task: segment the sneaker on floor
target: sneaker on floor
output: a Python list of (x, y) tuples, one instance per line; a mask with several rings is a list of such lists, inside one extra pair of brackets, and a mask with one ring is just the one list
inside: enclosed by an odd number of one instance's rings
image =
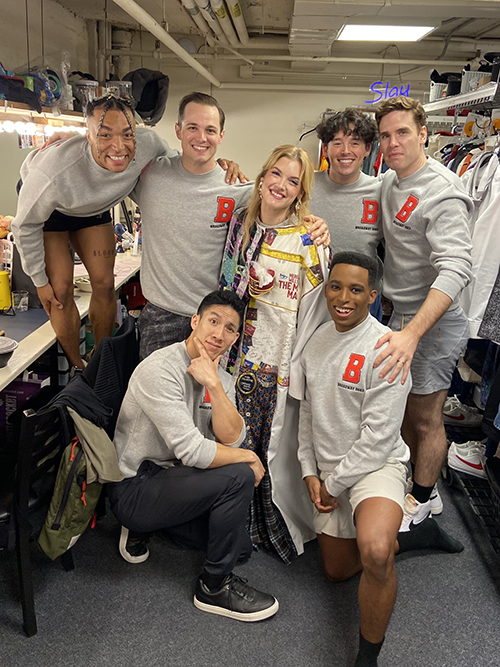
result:
[(197, 582), (194, 603), (197, 608), (206, 612), (216, 614), (243, 621), (253, 622), (263, 620), (275, 614), (279, 608), (279, 602), (271, 595), (258, 591), (247, 584), (246, 580), (231, 573), (226, 578), (218, 591), (211, 592), (204, 583), (200, 577)]
[(443, 509), (443, 504), (438, 488), (437, 484), (436, 482), (431, 493), (430, 500), (431, 515), (438, 515), (442, 513)]
[(403, 520), (400, 528), (400, 532), (406, 532), (412, 529), (431, 515), (431, 502), (430, 500), (424, 503), (420, 503), (408, 492), (405, 497)]
[(147, 560), (149, 556), (149, 550), (147, 546), (149, 538), (146, 534), (134, 533), (122, 525), (119, 543), (119, 551), (122, 557), (128, 562), (134, 564), (141, 563)]
[(452, 442), (448, 451), (448, 464), (450, 468), (476, 477), (485, 478), (487, 477), (484, 467), (485, 457), (485, 446), (484, 442), (476, 441), (469, 441), (461, 444)]
[(460, 401), (456, 395), (455, 396), (447, 398), (443, 408), (443, 420), (445, 424), (453, 424), (472, 427), (477, 426), (481, 423), (482, 417), (477, 408), (465, 404)]
[[(442, 513), (443, 509), (443, 505), (442, 500), (440, 496), (438, 488), (436, 483), (433, 488), (430, 498), (430, 506), (432, 515), (438, 515)], [(406, 494), (411, 494), (413, 487), (413, 481), (411, 477), (407, 480), (406, 487)]]

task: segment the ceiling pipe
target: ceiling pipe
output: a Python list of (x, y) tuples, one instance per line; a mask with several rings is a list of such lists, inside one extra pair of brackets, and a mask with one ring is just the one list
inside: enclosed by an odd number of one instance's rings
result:
[[(160, 49), (152, 50), (137, 51), (118, 49), (109, 49), (105, 52), (107, 56), (125, 56), (161, 59), (173, 57), (171, 53), (159, 50)], [(228, 50), (234, 54), (236, 60), (241, 60), (253, 66), (255, 62), (249, 58), (241, 54), (230, 46), (220, 44), (213, 39), (212, 40), (211, 46), (215, 46), (215, 45)], [(201, 59), (211, 58), (213, 54), (202, 55), (197, 54), (193, 57)]]
[(237, 47), (241, 45), (230, 18), (225, 8), (224, 1), (222, 0), (209, 0), (211, 7), (219, 22), (229, 42), (232, 47)]
[[(286, 90), (308, 92), (318, 92), (339, 93), (354, 92), (366, 94), (370, 94), (366, 87), (360, 87), (320, 85), (304, 85), (289, 83), (276, 84), (254, 83), (222, 83), (220, 89), (225, 90), (254, 90), (277, 91)], [(421, 95), (428, 93), (428, 89), (422, 90), (418, 89), (412, 90), (412, 94), (417, 94)]]
[(180, 58), (211, 83), (219, 88), (222, 83), (215, 77), (186, 51), (146, 12), (133, 0), (112, 0), (146, 29), (164, 44)]
[(240, 40), (245, 47), (249, 41), (249, 37), (245, 21), (244, 22), (243, 14), (239, 0), (232, 2), (228, 0), (229, 4), (229, 9), (232, 19)]
[(182, 0), (182, 4), (204, 36), (213, 34), (210, 29), (210, 27), (201, 14), (200, 9), (194, 0)]
[(224, 33), (218, 20), (213, 10), (209, 0), (196, 0), (196, 4), (197, 4), (205, 20), (215, 34), (217, 38), (221, 43), (229, 45), (229, 41)]
[[(252, 55), (253, 62), (268, 62), (272, 61), (293, 62), (314, 62), (337, 63), (399, 64), (404, 65), (419, 65), (431, 67), (435, 66), (435, 60), (385, 58), (367, 58), (345, 57), (323, 56), (300, 56), (282, 55), (264, 54)], [(225, 54), (218, 54), (212, 57), (216, 60), (234, 60), (239, 57)], [(454, 67), (463, 66), (463, 61), (439, 61), (440, 65), (452, 66)], [(205, 59), (212, 54), (195, 54), (193, 58)]]

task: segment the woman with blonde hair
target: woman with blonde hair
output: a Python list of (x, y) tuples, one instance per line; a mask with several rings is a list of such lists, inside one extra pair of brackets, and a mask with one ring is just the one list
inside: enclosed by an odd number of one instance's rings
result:
[(329, 249), (315, 246), (308, 235), (308, 226), (313, 220), (308, 208), (313, 180), (313, 166), (307, 152), (292, 145), (284, 145), (274, 149), (256, 179), (254, 191), (246, 208), (236, 211), (231, 221), (222, 266), (221, 287), (231, 289), (247, 302), (247, 307), (243, 333), (239, 345), (232, 350), (223, 362), (227, 370), (237, 375), (236, 404), (247, 425), (247, 435), (244, 446), (258, 453), (266, 469), (266, 475), (256, 490), (249, 521), (249, 530), (254, 543), (275, 551), (286, 563), (303, 550), (303, 542), (314, 537), (308, 499), (303, 492), (303, 485), (297, 459), (297, 425), (298, 403), (288, 396), (288, 388), (295, 375), (295, 368), (300, 361), (300, 352), (312, 333), (327, 318), (322, 289), (328, 270)]

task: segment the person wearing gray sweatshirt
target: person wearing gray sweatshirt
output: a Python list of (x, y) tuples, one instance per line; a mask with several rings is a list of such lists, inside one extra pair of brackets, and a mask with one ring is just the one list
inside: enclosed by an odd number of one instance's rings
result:
[[(322, 143), (322, 155), (328, 162), (328, 170), (317, 172), (310, 206), (312, 212), (325, 220), (328, 224), (334, 252), (355, 251), (377, 258), (377, 247), (382, 238), (382, 225), (380, 201), (382, 180), (361, 172), (364, 160), (370, 153), (372, 143), (377, 135), (377, 125), (371, 116), (355, 109), (347, 109), (327, 116), (323, 120), (316, 128), (317, 134)], [(378, 320), (382, 320), (381, 296), (379, 294), (369, 310)]]
[[(249, 182), (230, 185), (225, 181), (224, 173), (215, 160), (217, 150), (224, 137), (225, 115), (216, 98), (200, 92), (192, 92), (180, 101), (175, 132), (181, 143), (182, 153), (179, 157), (159, 159), (143, 174), (132, 196), (140, 206), (143, 218), (143, 252), (141, 274), (142, 291), (148, 302), (138, 319), (141, 338), (140, 356), (143, 360), (156, 349), (184, 339), (189, 332), (191, 314), (205, 293), (217, 287), (228, 228), (234, 211), (244, 206), (252, 193), (254, 184)], [(327, 233), (327, 225), (322, 220), (311, 224), (309, 232), (313, 240)], [(319, 240), (324, 243), (330, 241), (324, 236)]]
[(123, 100), (107, 96), (88, 105), (87, 120), (89, 130), (88, 137), (78, 136), (31, 153), (21, 167), (22, 187), (19, 194), (18, 206), (12, 229), (24, 270), (32, 278), (43, 306), (71, 365), (82, 368), (84, 364), (79, 353), (80, 318), (73, 297), (73, 262), (68, 247), (70, 241), (87, 268), (93, 288), (89, 309), (96, 343), (103, 337), (111, 335), (116, 313), (116, 302), (113, 272), (115, 252), (115, 240), (109, 209), (130, 193), (141, 173), (154, 158), (164, 154), (177, 154), (154, 132), (145, 128), (136, 128), (131, 107)]
[(402, 383), (407, 378), (411, 366), (413, 382), (402, 427), (403, 436), (410, 448), (414, 467), (412, 492), (407, 494), (401, 531), (408, 531), (432, 513), (442, 512), (442, 504), (435, 486), (447, 449), (442, 413), (454, 369), (467, 340), (467, 321), (458, 303), (458, 295), (471, 279), (471, 241), (469, 229), (472, 202), (462, 187), (459, 178), (435, 160), (425, 157), (424, 146), (427, 136), (425, 112), (420, 102), (404, 96), (385, 101), (376, 111), (381, 147), (385, 161), (391, 169), (383, 178), (382, 191), (383, 230), (386, 247), (384, 279), (384, 294), (393, 300), (394, 310), (389, 326), (393, 330), (380, 338), (376, 348), (384, 346), (375, 360), (375, 367), (380, 369), (380, 376), (393, 383), (403, 368)]
[[(123, 526), (119, 553), (130, 563), (141, 563), (150, 556), (142, 533), (161, 530), (185, 545), (205, 550), (206, 557), (202, 573), (197, 582), (194, 604), (200, 610), (244, 621), (258, 621), (276, 614), (279, 604), (273, 596), (254, 589), (233, 572), (233, 566), (249, 559), (252, 552), (251, 541), (245, 526), (251, 499), (264, 474), (262, 463), (254, 452), (240, 447), (245, 437), (246, 427), (234, 404), (234, 384), (231, 377), (219, 367), (220, 356), (237, 340), (243, 319), (244, 304), (234, 292), (216, 291), (206, 296), (191, 319), (192, 332), (187, 340), (157, 350), (140, 363), (132, 375), (119, 415), (114, 440), (124, 481), (109, 485), (109, 495), (113, 511)], [(130, 531), (140, 531), (138, 542)]]
[(402, 519), (409, 450), (401, 436), (400, 429), (411, 382), (389, 384), (373, 367), (376, 342), (388, 329), (369, 314), (369, 306), (377, 296), (378, 264), (373, 257), (351, 252), (334, 254), (330, 275), (325, 286), (325, 296), (332, 321), (322, 325), (309, 340), (302, 355), (302, 365), (306, 381), (305, 398), (301, 401), (299, 428), (299, 461), (314, 509), (314, 522), (326, 575), (331, 581), (342, 581), (362, 572), (359, 588), (359, 600), (361, 615), (360, 646), (355, 667), (370, 667), (375, 665), (396, 598), (397, 578), (394, 563), (397, 533)]

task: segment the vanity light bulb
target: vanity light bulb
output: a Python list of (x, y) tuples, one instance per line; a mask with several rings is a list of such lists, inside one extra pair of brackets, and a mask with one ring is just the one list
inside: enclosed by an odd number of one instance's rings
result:
[(37, 130), (35, 123), (31, 122), (28, 122), (26, 125), (25, 131), (27, 134), (32, 135), (36, 134)]
[(5, 121), (3, 125), (6, 132), (11, 133), (15, 131), (15, 123), (9, 120), (7, 121)]
[(49, 125), (48, 125), (44, 127), (44, 132), (47, 137), (49, 137), (53, 135), (55, 131), (55, 129), (53, 126)]
[(15, 131), (19, 134), (21, 135), (26, 133), (26, 125), (24, 122), (18, 121), (14, 124)]

